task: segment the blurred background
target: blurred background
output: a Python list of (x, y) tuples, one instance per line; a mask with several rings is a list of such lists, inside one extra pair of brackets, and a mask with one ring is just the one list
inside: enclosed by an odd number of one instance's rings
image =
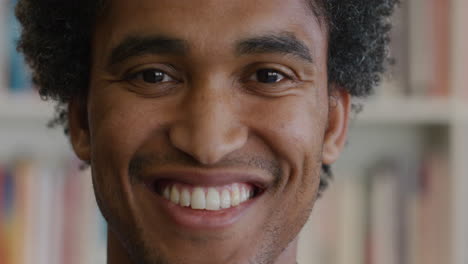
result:
[[(468, 30), (468, 0), (403, 0), (393, 19), (392, 43), (390, 51), (395, 61), (375, 95), (355, 105), (364, 104), (363, 110), (352, 117), (347, 147), (339, 161), (333, 166), (334, 180), (316, 204), (312, 216), (300, 236), (299, 264), (468, 264)], [(0, 264), (73, 264), (106, 263), (106, 225), (95, 204), (88, 171), (82, 171), (61, 128), (49, 129), (46, 125), (53, 115), (53, 103), (41, 101), (31, 86), (30, 76), (21, 56), (14, 48), (19, 35), (19, 27), (13, 15), (14, 0), (0, 0)]]

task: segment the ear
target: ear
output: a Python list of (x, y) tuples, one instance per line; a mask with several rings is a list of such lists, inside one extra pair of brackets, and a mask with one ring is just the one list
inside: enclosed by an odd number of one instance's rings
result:
[(329, 114), (327, 128), (325, 135), (322, 156), (322, 162), (325, 164), (330, 165), (337, 160), (344, 147), (347, 138), (349, 118), (351, 109), (351, 96), (346, 90), (346, 89), (340, 86), (331, 87), (331, 93), (329, 97)]
[(86, 100), (80, 100), (79, 97), (71, 100), (68, 106), (68, 118), (70, 138), (71, 143), (74, 151), (78, 157), (83, 161), (89, 163), (91, 158), (90, 137), (87, 116), (86, 104)]

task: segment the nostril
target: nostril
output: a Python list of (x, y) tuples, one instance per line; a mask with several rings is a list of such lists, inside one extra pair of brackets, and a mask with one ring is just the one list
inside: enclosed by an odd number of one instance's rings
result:
[(200, 163), (204, 165), (211, 165), (217, 163), (233, 152), (240, 149), (246, 144), (248, 137), (248, 128), (242, 124), (238, 123), (234, 119), (208, 115), (210, 116), (198, 117), (194, 120), (182, 120), (172, 124), (169, 130), (169, 139), (172, 145), (179, 150), (189, 155), (195, 159)]

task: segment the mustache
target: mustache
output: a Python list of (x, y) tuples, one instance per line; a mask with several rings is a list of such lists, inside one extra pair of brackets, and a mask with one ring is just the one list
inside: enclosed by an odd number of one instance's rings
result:
[(138, 182), (142, 179), (142, 173), (148, 168), (162, 167), (166, 166), (177, 167), (186, 167), (194, 169), (209, 168), (242, 168), (263, 170), (273, 177), (273, 185), (277, 186), (281, 180), (283, 172), (280, 162), (274, 159), (268, 159), (260, 156), (246, 155), (231, 157), (227, 157), (215, 164), (209, 165), (202, 164), (190, 155), (182, 152), (178, 152), (174, 153), (159, 153), (135, 154), (130, 160), (128, 168), (128, 174), (130, 178), (130, 182), (134, 184)]

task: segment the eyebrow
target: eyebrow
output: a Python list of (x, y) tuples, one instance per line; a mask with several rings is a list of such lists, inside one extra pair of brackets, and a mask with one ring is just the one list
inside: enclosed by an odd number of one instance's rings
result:
[(112, 49), (109, 61), (109, 66), (115, 65), (120, 63), (132, 57), (136, 57), (148, 54), (161, 54), (184, 55), (188, 52), (188, 45), (186, 41), (180, 39), (172, 38), (160, 35), (154, 36), (130, 36), (126, 38), (121, 42), (116, 47)]
[(273, 34), (256, 37), (251, 38), (239, 41), (236, 47), (236, 52), (239, 56), (243, 55), (259, 53), (274, 53), (291, 54), (305, 60), (310, 63), (314, 63), (309, 48), (292, 33), (288, 32), (285, 32), (280, 34)]
[[(118, 64), (132, 57), (142, 56), (148, 54), (153, 54), (157, 55), (166, 54), (177, 55), (182, 56), (187, 54), (189, 50), (189, 46), (188, 42), (184, 40), (161, 35), (153, 36), (129, 36), (112, 49), (108, 65), (110, 67)], [(235, 50), (237, 56), (241, 56), (250, 54), (269, 53), (291, 54), (313, 64), (313, 60), (309, 49), (304, 43), (295, 37), (295, 35), (289, 32), (278, 34), (273, 34), (249, 38), (237, 42)]]

